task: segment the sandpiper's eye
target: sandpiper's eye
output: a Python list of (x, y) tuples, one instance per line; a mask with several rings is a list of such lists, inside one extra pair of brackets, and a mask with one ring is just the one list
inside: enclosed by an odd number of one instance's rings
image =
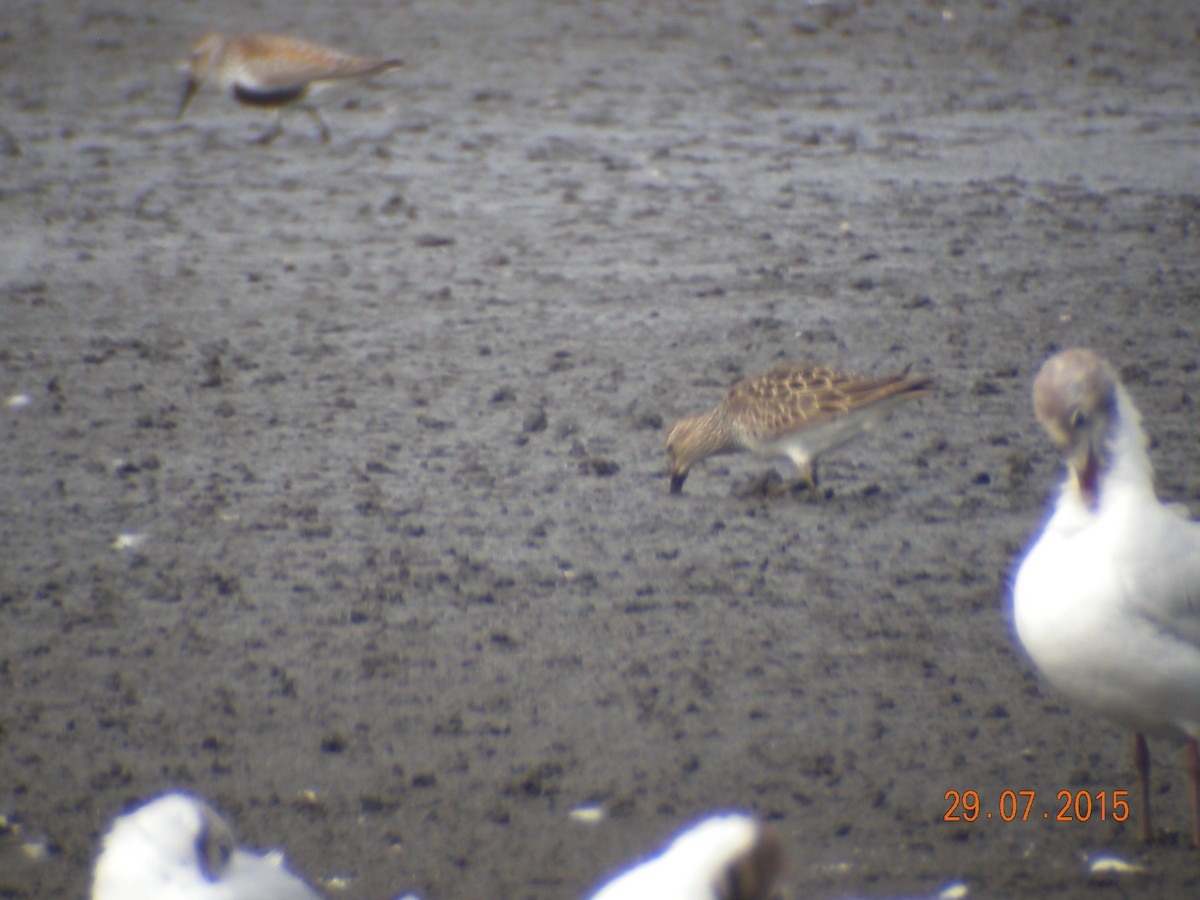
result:
[(1069, 428), (1073, 430), (1081, 430), (1087, 426), (1087, 417), (1082, 410), (1077, 407), (1070, 410), (1068, 414), (1067, 421)]

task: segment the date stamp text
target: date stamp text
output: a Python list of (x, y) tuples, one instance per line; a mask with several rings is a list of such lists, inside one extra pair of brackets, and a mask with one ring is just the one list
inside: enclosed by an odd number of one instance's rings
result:
[(972, 822), (995, 819), (1006, 822), (1025, 821), (1038, 818), (1062, 822), (1114, 821), (1123, 822), (1129, 818), (1130, 810), (1127, 790), (1095, 791), (1062, 789), (1058, 791), (1053, 805), (1048, 809), (1039, 804), (1034, 790), (1003, 790), (990, 806), (975, 790), (946, 790), (945, 797), (948, 807), (943, 817), (946, 822)]

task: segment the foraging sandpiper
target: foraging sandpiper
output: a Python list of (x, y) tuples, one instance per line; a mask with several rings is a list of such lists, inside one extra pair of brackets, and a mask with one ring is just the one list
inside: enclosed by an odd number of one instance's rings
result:
[(211, 83), (241, 103), (276, 110), (275, 127), (258, 140), (264, 144), (280, 134), (283, 109), (290, 106), (304, 110), (318, 123), (323, 143), (329, 141), (330, 133), (315, 104), (317, 95), (333, 83), (372, 75), (403, 65), (403, 61), (397, 58), (361, 57), (297, 38), (270, 34), (249, 34), (227, 35), (210, 31), (192, 45), (188, 59), (181, 66), (188, 76), (176, 117), (180, 119), (201, 84)]
[(673, 425), (666, 442), (670, 468), (670, 492), (680, 493), (691, 467), (709, 456), (746, 450), (762, 456), (786, 456), (794, 462), (808, 487), (816, 487), (816, 460), (821, 454), (847, 443), (871, 430), (902, 402), (930, 393), (930, 377), (908, 374), (908, 370), (881, 377), (864, 377), (847, 374), (830, 367), (785, 365), (743, 379), (729, 389), (721, 403), (708, 413), (682, 418)]

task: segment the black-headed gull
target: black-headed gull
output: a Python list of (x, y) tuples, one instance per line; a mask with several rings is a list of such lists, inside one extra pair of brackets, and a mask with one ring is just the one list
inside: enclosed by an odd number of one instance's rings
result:
[(319, 900), (319, 895), (285, 867), (280, 853), (261, 856), (237, 848), (229, 825), (207, 804), (195, 796), (169, 792), (116, 819), (105, 838), (94, 870), (91, 900)]
[(680, 834), (656, 856), (635, 866), (609, 882), (592, 896), (592, 900), (766, 900), (783, 864), (782, 850), (775, 834), (751, 816), (732, 813), (707, 818)]
[(1175, 735), (1186, 740), (1192, 793), (1194, 843), (1200, 848), (1200, 572), (1200, 526), (1157, 499), (1139, 413), (1112, 367), (1091, 350), (1072, 348), (1049, 359), (1033, 383), (1034, 413), (1054, 442), (1065, 452), (1069, 474), (1047, 526), (1019, 567), (1013, 593), (1014, 624), (1020, 640), (1042, 674), (1068, 697), (1134, 730), (1135, 761), (1141, 790), (1140, 827), (1143, 842), (1153, 838), (1149, 806), (1149, 758), (1144, 733)]

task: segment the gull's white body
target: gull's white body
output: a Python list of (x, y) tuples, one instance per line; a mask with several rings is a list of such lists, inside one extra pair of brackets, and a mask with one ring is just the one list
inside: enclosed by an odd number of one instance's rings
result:
[(1014, 590), (1014, 619), (1018, 636), (1041, 672), (1069, 697), (1136, 731), (1200, 737), (1200, 526), (1158, 501), (1137, 412), (1124, 389), (1117, 386), (1116, 428), (1111, 441), (1111, 466), (1102, 474), (1095, 508), (1089, 508), (1069, 477), (1045, 530), (1020, 567)]
[(751, 817), (739, 813), (709, 817), (678, 836), (658, 855), (637, 865), (609, 882), (593, 895), (592, 900), (718, 900), (728, 895), (723, 886), (728, 869), (753, 852), (762, 838), (762, 826)]
[(117, 819), (103, 841), (102, 851), (95, 865), (91, 900), (319, 900), (319, 895), (284, 867), (281, 854), (258, 855), (235, 848), (229, 828), (207, 804), (191, 795), (172, 793), (160, 797)]
[(1071, 699), (1134, 730), (1133, 755), (1140, 791), (1137, 821), (1142, 842), (1155, 840), (1151, 814), (1150, 754), (1145, 733), (1169, 734), (1185, 739), (1192, 811), (1192, 841), (1200, 847), (1200, 526), (1158, 500), (1139, 415), (1114, 368), (1089, 349), (1066, 349), (1046, 361), (1033, 384), (1034, 411), (1052, 441), (1064, 452), (1069, 473), (1052, 516), (1018, 570), (1013, 593), (1014, 624), (1020, 640), (1043, 675)]

